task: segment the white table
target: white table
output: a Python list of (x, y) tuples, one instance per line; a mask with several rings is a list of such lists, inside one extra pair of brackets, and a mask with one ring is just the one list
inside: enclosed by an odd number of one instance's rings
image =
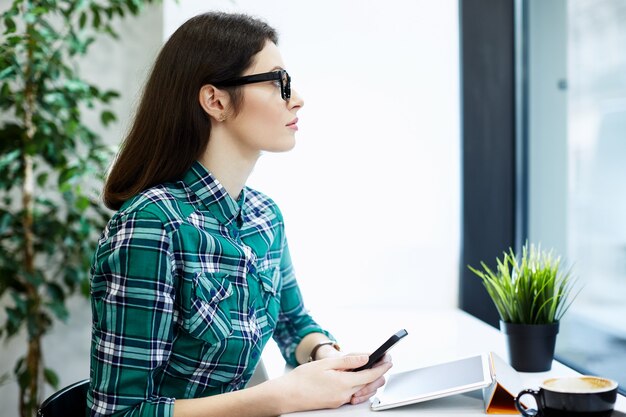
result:
[[(343, 351), (350, 352), (372, 351), (392, 334), (404, 327), (410, 334), (391, 350), (394, 365), (390, 373), (396, 373), (432, 364), (492, 351), (508, 361), (504, 336), (496, 329), (460, 310), (383, 310), (338, 309), (310, 313), (323, 326), (333, 333), (340, 343)], [(378, 412), (370, 411), (369, 404), (347, 405), (335, 410), (322, 410), (290, 414), (290, 416), (310, 417), (333, 416), (361, 416), (367, 414), (380, 417), (402, 415), (473, 416), (485, 415), (482, 397), (479, 391), (474, 393), (458, 395)], [(275, 345), (272, 341), (263, 353), (263, 368), (258, 373), (266, 378), (274, 378), (289, 370)], [(520, 373), (524, 387), (533, 388), (549, 377), (557, 376), (576, 375), (575, 371), (555, 361), (551, 371), (542, 373)], [(626, 397), (619, 396), (613, 417), (626, 417)]]

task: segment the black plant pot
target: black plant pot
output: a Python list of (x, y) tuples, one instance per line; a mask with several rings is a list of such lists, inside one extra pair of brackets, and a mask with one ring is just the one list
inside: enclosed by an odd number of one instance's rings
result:
[(500, 321), (500, 329), (506, 336), (509, 354), (510, 363), (512, 367), (521, 372), (539, 372), (550, 371), (554, 355), (556, 337), (559, 330), (559, 323), (557, 322), (550, 324), (517, 324)]

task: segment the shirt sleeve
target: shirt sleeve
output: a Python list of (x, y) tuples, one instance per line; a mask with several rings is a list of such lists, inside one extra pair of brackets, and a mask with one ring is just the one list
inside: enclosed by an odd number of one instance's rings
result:
[(332, 335), (317, 324), (309, 314), (304, 305), (302, 296), (295, 275), (286, 238), (283, 245), (280, 267), (282, 282), (279, 317), (273, 337), (280, 349), (282, 355), (289, 365), (296, 367), (298, 364), (295, 353), (298, 345), (305, 336), (311, 333), (323, 333), (331, 340), (336, 341)]
[(155, 393), (156, 380), (171, 352), (173, 338), (175, 287), (173, 280), (173, 257), (170, 247), (170, 240), (161, 220), (148, 213), (134, 213), (110, 223), (105, 231), (94, 256), (91, 287), (92, 303), (92, 332), (90, 382), (87, 400), (88, 411), (91, 416), (172, 416), (174, 399), (162, 397)]

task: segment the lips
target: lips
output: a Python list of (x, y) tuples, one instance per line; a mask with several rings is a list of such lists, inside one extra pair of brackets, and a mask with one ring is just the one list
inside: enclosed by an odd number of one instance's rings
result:
[(290, 123), (285, 126), (293, 131), (298, 131), (298, 125), (297, 127), (298, 118), (296, 117), (295, 119), (290, 122)]

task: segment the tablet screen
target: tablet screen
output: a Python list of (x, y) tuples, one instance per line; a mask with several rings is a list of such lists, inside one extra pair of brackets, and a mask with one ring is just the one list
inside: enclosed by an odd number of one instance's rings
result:
[(373, 409), (381, 409), (413, 403), (469, 391), (491, 385), (491, 376), (489, 370), (489, 361), (486, 354), (467, 358), (414, 370), (390, 375), (383, 392), (372, 406)]

